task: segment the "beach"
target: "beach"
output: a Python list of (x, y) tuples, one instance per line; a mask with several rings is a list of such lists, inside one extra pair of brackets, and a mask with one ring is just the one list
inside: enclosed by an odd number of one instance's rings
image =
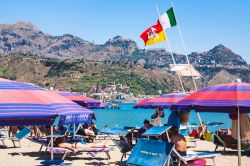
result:
[[(5, 142), (8, 148), (0, 148), (1, 159), (0, 166), (23, 166), (21, 165), (31, 166), (40, 165), (40, 162), (46, 160), (50, 159), (50, 153), (43, 151), (39, 152), (40, 145), (32, 142), (27, 139), (23, 139), (21, 142), (21, 148), (13, 148), (12, 142), (8, 141)], [(105, 153), (100, 153), (96, 154), (95, 158), (89, 157), (91, 156), (83, 152), (81, 155), (77, 155), (69, 156), (65, 158), (65, 163), (71, 163), (75, 166), (90, 165), (88, 166), (115, 165), (125, 165), (125, 162), (120, 163), (121, 155), (122, 155), (119, 150), (111, 140), (108, 140), (108, 145), (113, 146), (115, 150), (110, 151), (111, 159), (107, 161)], [(237, 151), (229, 151), (224, 154), (216, 157), (215, 162), (217, 166), (237, 166)], [(189, 150), (200, 151), (204, 151), (213, 152), (215, 147), (216, 146), (212, 143), (204, 141), (198, 141), (196, 148), (189, 148)], [(249, 157), (248, 157), (243, 154), (242, 157), (242, 166), (246, 166), (250, 165), (250, 161)], [(212, 165), (212, 160), (207, 158), (207, 165)], [(63, 155), (57, 155), (56, 158), (59, 159)], [(193, 143), (189, 143), (190, 146), (193, 146)], [(222, 148), (219, 148), (219, 152), (221, 152)], [(126, 158), (124, 161), (128, 160)]]

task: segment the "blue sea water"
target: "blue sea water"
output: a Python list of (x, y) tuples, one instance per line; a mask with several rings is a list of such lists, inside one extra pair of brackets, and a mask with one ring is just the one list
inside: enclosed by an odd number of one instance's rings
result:
[[(132, 126), (136, 126), (138, 127), (143, 126), (143, 122), (145, 118), (146, 119), (150, 120), (151, 115), (155, 112), (155, 109), (135, 109), (133, 108), (134, 104), (135, 103), (121, 103), (120, 105), (119, 103), (120, 109), (93, 109), (97, 119), (96, 122), (98, 128), (103, 128), (104, 125), (108, 125), (110, 127), (115, 127)], [(228, 114), (224, 113), (200, 113), (201, 118), (205, 123), (212, 122), (222, 122), (225, 124), (218, 126), (220, 127), (208, 127), (209, 131), (214, 131), (218, 129), (219, 128), (230, 128), (231, 126), (231, 121), (229, 118)], [(195, 111), (192, 111), (190, 116), (189, 123), (190, 124), (194, 123), (199, 124), (199, 121), (197, 115)], [(164, 111), (166, 116), (162, 119), (162, 123), (166, 123), (169, 115), (170, 114), (170, 110), (165, 109)]]

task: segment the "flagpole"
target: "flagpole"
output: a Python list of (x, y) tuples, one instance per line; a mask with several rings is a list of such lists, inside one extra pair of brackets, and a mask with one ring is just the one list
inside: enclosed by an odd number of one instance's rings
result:
[[(184, 41), (182, 33), (178, 22), (177, 17), (175, 14), (175, 8), (173, 2), (171, 2), (171, 4), (173, 8), (174, 13), (177, 25), (177, 27), (179, 34), (180, 38), (184, 51), (185, 56), (188, 64), (191, 75), (195, 89), (196, 92), (198, 89), (193, 75), (189, 59), (187, 55), (187, 51)], [(198, 113), (197, 113), (198, 118), (201, 124), (202, 121), (201, 120), (200, 114)]]
[[(176, 62), (174, 58), (171, 46), (168, 38), (164, 28), (163, 27), (163, 31), (166, 38), (168, 47), (170, 51), (171, 56), (174, 64), (176, 67)], [(180, 81), (183, 92), (184, 94), (185, 92), (185, 91), (182, 80), (179, 74), (177, 73), (179, 72), (176, 72), (178, 76), (179, 81)], [(156, 7), (158, 13), (158, 17), (160, 17), (160, 15), (159, 10), (157, 4)]]
[[(182, 33), (176, 16), (175, 14), (176, 23), (177, 23), (177, 27), (179, 34), (180, 38), (184, 51), (185, 55), (189, 68), (192, 78), (194, 86), (196, 91), (198, 90), (194, 77), (192, 73), (191, 67), (189, 59), (187, 55), (187, 51), (184, 41)], [(175, 10), (173, 2), (171, 2), (174, 12), (175, 13)]]

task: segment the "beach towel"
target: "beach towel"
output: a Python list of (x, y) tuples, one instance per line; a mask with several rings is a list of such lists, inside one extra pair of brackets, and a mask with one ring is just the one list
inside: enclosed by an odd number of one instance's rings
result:
[[(240, 114), (240, 131), (241, 141), (249, 141), (250, 139), (250, 121), (248, 115), (249, 114), (243, 113), (245, 114)], [(232, 120), (232, 137), (237, 140), (237, 120)]]
[[(188, 165), (189, 166), (206, 166), (206, 160), (202, 158), (198, 158), (200, 159), (197, 159), (190, 161), (187, 162), (187, 165), (184, 163), (182, 162), (180, 166), (187, 166)], [(174, 165), (176, 166), (179, 164), (177, 163)]]

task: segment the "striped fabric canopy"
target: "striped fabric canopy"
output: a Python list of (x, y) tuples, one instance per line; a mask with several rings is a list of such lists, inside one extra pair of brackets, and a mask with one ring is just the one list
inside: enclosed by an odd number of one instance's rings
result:
[(171, 108), (173, 110), (187, 110), (194, 109), (199, 112), (228, 112), (228, 113), (237, 111), (237, 107), (241, 108), (239, 109), (241, 113), (246, 113), (250, 112), (250, 84), (246, 83), (229, 83), (227, 84), (222, 84), (205, 88), (201, 89), (198, 91), (192, 93), (173, 105)]
[(69, 100), (57, 94), (52, 91), (48, 91), (39, 87), (24, 83), (20, 82), (17, 82), (0, 78), (0, 126), (25, 125), (52, 125), (56, 116), (61, 116), (60, 124), (67, 124), (76, 122), (90, 122), (93, 112), (80, 106)]
[(188, 94), (182, 93), (172, 93), (168, 94), (164, 94), (157, 97), (156, 98), (146, 99), (139, 102), (133, 107), (135, 108), (168, 108), (173, 104), (177, 102), (186, 96)]
[(80, 93), (74, 92), (57, 91), (55, 91), (55, 92), (64, 97), (65, 97), (70, 100), (84, 107), (89, 108), (104, 108), (105, 106), (104, 104), (99, 101), (82, 95)]
[[(134, 107), (135, 108), (147, 108), (146, 104), (148, 104), (146, 103), (152, 99), (153, 98), (147, 98), (145, 99), (144, 99), (140, 101), (137, 103), (136, 104)], [(148, 108), (150, 108), (149, 106)]]

